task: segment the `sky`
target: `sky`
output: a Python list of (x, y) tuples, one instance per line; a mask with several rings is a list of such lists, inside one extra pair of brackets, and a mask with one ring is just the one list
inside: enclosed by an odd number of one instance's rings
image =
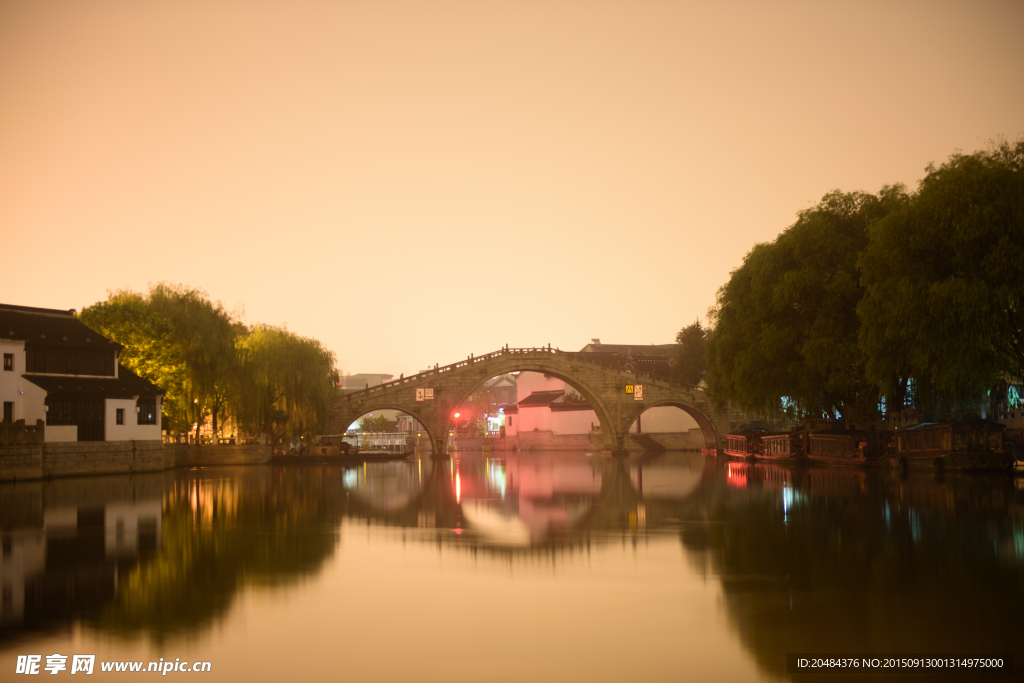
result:
[(594, 337), (608, 343), (672, 343), (679, 328), (707, 315), (717, 292), (755, 243), (770, 241), (831, 189), (870, 191), (899, 181), (914, 189), (930, 164), (1024, 136), (1024, 3), (1017, 0), (837, 2), (439, 1), (0, 0), (0, 303), (79, 310), (122, 288), (142, 291), (161, 281), (201, 288), (249, 324), (267, 323), (318, 339), (336, 354), (341, 372), (411, 373), (505, 346), (580, 349)]

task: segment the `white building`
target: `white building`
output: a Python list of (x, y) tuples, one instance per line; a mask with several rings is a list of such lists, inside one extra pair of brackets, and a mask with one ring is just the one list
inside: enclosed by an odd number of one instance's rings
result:
[(3, 356), (3, 368), (0, 372), (0, 399), (3, 405), (3, 423), (23, 421), (26, 427), (32, 427), (40, 420), (45, 421), (45, 442), (161, 440), (161, 401), (164, 391), (120, 365), (117, 359), (123, 347), (87, 327), (69, 311), (26, 307), (0, 304), (0, 352)]

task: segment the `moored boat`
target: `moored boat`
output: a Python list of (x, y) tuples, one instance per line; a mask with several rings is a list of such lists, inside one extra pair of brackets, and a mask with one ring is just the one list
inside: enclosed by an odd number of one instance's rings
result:
[(804, 456), (803, 449), (803, 432), (791, 432), (787, 433), (766, 433), (761, 435), (761, 451), (753, 455), (757, 460), (773, 461), (783, 463), (793, 463), (802, 461)]
[(761, 437), (764, 432), (759, 430), (746, 430), (733, 434), (726, 435), (726, 446), (724, 450), (725, 455), (738, 459), (752, 459), (761, 452)]
[(1013, 468), (1014, 456), (1007, 449), (1004, 440), (1005, 426), (992, 420), (974, 419), (945, 423), (924, 423), (901, 431), (896, 435), (894, 452), (889, 455), (890, 464), (899, 468), (922, 467), (933, 467), (937, 469), (971, 472), (989, 472), (1008, 471)]
[(877, 464), (881, 461), (890, 438), (889, 432), (872, 430), (823, 430), (806, 432), (804, 451), (808, 461), (824, 464), (844, 466), (865, 467)]

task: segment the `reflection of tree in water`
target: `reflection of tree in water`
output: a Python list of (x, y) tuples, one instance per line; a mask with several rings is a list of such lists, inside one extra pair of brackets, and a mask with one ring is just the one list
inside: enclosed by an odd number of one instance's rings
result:
[(725, 489), (709, 512), (709, 524), (699, 529), (684, 528), (683, 545), (722, 578), (725, 605), (741, 639), (766, 670), (784, 673), (787, 652), (905, 652), (909, 653), (1014, 652), (1018, 662), (1024, 655), (1024, 629), (1019, 610), (1024, 601), (1024, 537), (1018, 510), (1008, 509), (1007, 479), (965, 479), (944, 483), (890, 479), (832, 470), (816, 487), (809, 472), (799, 476), (796, 487), (759, 486), (756, 475), (743, 489)]
[(318, 570), (336, 547), (336, 518), (325, 479), (295, 471), (255, 469), (240, 476), (235, 468), (220, 478), (185, 473), (170, 485), (164, 499), (162, 544), (159, 552), (151, 560), (138, 563), (119, 578), (117, 596), (91, 623), (95, 626), (131, 635), (145, 629), (156, 639), (184, 630), (195, 630), (224, 613), (238, 591), (246, 587), (288, 584)]

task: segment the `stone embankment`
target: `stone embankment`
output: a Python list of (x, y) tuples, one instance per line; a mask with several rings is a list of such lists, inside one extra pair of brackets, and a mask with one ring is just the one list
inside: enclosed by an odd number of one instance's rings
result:
[(263, 444), (231, 445), (208, 445), (164, 444), (159, 440), (145, 441), (85, 442), (54, 442), (37, 444), (0, 445), (0, 481), (15, 481), (88, 475), (156, 472), (177, 467), (256, 464), (270, 463), (271, 446)]

